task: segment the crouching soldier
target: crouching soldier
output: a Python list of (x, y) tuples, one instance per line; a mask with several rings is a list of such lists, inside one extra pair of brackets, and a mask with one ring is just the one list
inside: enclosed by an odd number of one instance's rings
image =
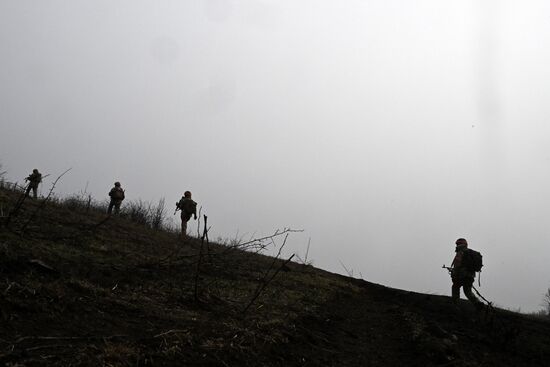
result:
[[(479, 255), (479, 260), (472, 259), (478, 252), (471, 250), (469, 250), (467, 241), (463, 237), (456, 240), (455, 256), (451, 265), (452, 291), (452, 298), (455, 303), (460, 299), (460, 288), (462, 287), (465, 295), (472, 304), (478, 309), (482, 309), (484, 304), (476, 298), (472, 291), (473, 284), (475, 277), (475, 272), (481, 270), (481, 255)], [(475, 265), (476, 261), (480, 265)]]
[(26, 178), (25, 177), (25, 181), (28, 181), (29, 183), (26, 189), (25, 196), (28, 196), (32, 188), (33, 194), (33, 198), (35, 199), (37, 198), (37, 194), (38, 186), (41, 182), (42, 180), (42, 176), (37, 169), (33, 169), (32, 173)]
[(110, 202), (108, 208), (108, 214), (112, 214), (113, 206), (115, 210), (113, 214), (118, 215), (120, 211), (120, 207), (122, 203), (122, 202), (125, 198), (125, 193), (121, 186), (120, 182), (115, 182), (113, 187), (110, 191), (108, 195), (110, 196)]
[(187, 223), (190, 219), (193, 215), (195, 221), (197, 218), (196, 209), (197, 203), (193, 201), (191, 197), (192, 195), (190, 191), (186, 191), (180, 201), (176, 203), (176, 211), (181, 209), (181, 216), (182, 228), (181, 226), (182, 235), (185, 239), (187, 230)]

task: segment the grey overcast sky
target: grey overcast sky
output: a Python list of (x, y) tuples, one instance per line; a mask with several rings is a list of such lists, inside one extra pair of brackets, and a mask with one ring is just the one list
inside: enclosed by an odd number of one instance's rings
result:
[[(170, 206), (188, 189), (210, 217), (216, 236), (263, 235), (283, 227), (304, 228), (305, 234), (291, 236), (288, 251), (304, 254), (309, 236), (315, 266), (343, 273), (340, 261), (367, 280), (409, 290), (450, 295), (450, 280), (440, 265), (451, 262), (456, 237), (464, 237), (485, 256), (481, 292), (500, 306), (532, 312), (541, 308), (542, 295), (550, 285), (550, 125), (550, 1), (346, 0), (284, 0), (106, 1), (0, 0), (0, 159), (11, 180), (21, 180), (34, 168), (55, 175), (72, 166), (57, 191), (66, 195), (86, 189), (101, 200), (117, 179), (121, 181), (129, 199), (157, 200), (164, 196)], [(49, 177), (42, 190), (52, 184)]]

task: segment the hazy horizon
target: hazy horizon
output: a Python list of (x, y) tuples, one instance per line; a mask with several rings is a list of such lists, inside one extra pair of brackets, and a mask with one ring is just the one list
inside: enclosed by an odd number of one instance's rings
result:
[[(166, 200), (168, 209), (189, 189), (213, 225), (213, 237), (264, 235), (284, 226), (306, 230), (291, 237), (285, 256), (295, 251), (302, 257), (311, 236), (310, 257), (318, 267), (344, 274), (341, 262), (368, 281), (408, 290), (450, 295), (451, 280), (441, 266), (453, 260), (455, 238), (464, 237), (485, 256), (480, 292), (500, 306), (529, 312), (541, 309), (542, 297), (550, 285), (550, 229), (545, 225), (549, 218), (550, 107), (545, 98), (550, 91), (548, 64), (550, 60), (550, 4), (541, 0), (518, 3), (511, 1), (337, 1), (209, 0), (194, 2), (162, 1), (0, 1), (0, 159), (9, 179), (21, 181), (35, 168), (54, 177), (72, 167), (55, 191), (66, 195), (86, 189), (97, 199), (105, 198), (114, 181), (121, 181), (129, 199)], [(52, 177), (48, 177), (41, 190), (48, 190)]]

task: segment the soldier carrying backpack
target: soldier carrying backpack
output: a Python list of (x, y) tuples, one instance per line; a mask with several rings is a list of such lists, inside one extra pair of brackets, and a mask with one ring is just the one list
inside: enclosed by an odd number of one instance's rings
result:
[(112, 212), (114, 206), (115, 211), (115, 215), (118, 215), (120, 211), (120, 207), (122, 203), (122, 202), (125, 198), (125, 193), (121, 186), (120, 182), (115, 182), (113, 187), (108, 194), (110, 198), (110, 202), (108, 208), (108, 212), (109, 216)]
[(457, 302), (460, 298), (460, 288), (462, 287), (465, 295), (476, 308), (479, 309), (483, 308), (483, 303), (477, 299), (472, 292), (472, 288), (475, 277), (475, 273), (481, 271), (482, 266), (482, 257), (480, 253), (474, 250), (468, 248), (468, 244), (465, 238), (460, 238), (455, 241), (456, 246), (455, 251), (456, 253), (450, 268), (452, 283), (452, 296), (453, 302)]
[(176, 212), (181, 209), (181, 219), (182, 225), (181, 229), (183, 238), (187, 237), (186, 231), (187, 233), (187, 223), (193, 215), (195, 220), (197, 219), (196, 209), (197, 203), (191, 199), (192, 195), (190, 191), (185, 191), (184, 196), (180, 200), (180, 201), (176, 203)]

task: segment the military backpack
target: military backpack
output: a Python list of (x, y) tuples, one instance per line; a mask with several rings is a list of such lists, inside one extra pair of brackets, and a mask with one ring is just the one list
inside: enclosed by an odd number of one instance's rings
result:
[(183, 198), (178, 202), (176, 203), (176, 207), (186, 214), (191, 214), (195, 212), (197, 203), (190, 199), (187, 199)]
[(483, 266), (482, 256), (480, 252), (471, 249), (467, 249), (463, 254), (462, 259), (462, 266), (471, 271), (476, 272), (480, 272)]
[(115, 188), (111, 191), (111, 195), (112, 199), (117, 200), (123, 200), (125, 197), (124, 191), (120, 188)]

